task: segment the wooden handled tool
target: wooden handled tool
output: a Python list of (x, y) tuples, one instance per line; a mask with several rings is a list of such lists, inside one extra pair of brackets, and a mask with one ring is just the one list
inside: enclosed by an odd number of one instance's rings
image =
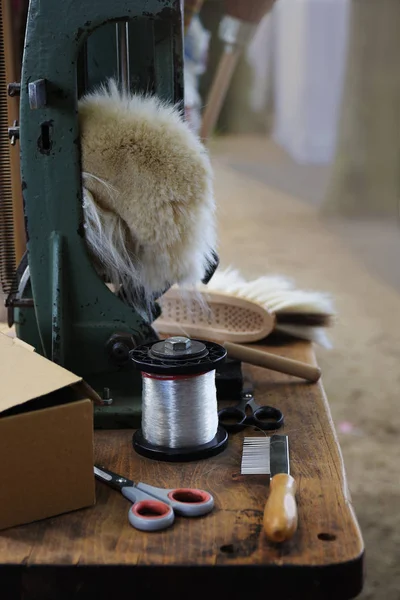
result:
[(184, 33), (186, 34), (189, 28), (191, 23), (194, 16), (200, 13), (204, 0), (184, 0)]
[(294, 534), (297, 528), (298, 519), (296, 499), (296, 482), (290, 474), (280, 473), (271, 478), (270, 487), (270, 494), (264, 510), (263, 525), (265, 533), (270, 540), (276, 542), (282, 542), (291, 538)]
[(270, 437), (244, 437), (241, 470), (241, 474), (270, 474), (270, 493), (264, 509), (263, 526), (265, 534), (270, 541), (277, 543), (282, 543), (292, 538), (297, 529), (298, 523), (298, 515), (296, 499), (296, 482), (290, 474), (289, 451), (288, 435), (274, 435)]
[(224, 346), (229, 356), (231, 357), (253, 365), (263, 367), (275, 371), (302, 378), (311, 382), (315, 382), (319, 380), (321, 375), (321, 370), (316, 366), (279, 356), (252, 348), (229, 342), (225, 342)]
[(224, 51), (219, 62), (216, 73), (213, 80), (205, 106), (201, 125), (200, 136), (204, 143), (207, 142), (217, 122), (219, 116), (236, 67), (242, 51), (240, 47), (232, 48)]
[(258, 24), (266, 13), (270, 11), (275, 1), (276, 0), (224, 0), (224, 10), (226, 14), (242, 21), (249, 22), (249, 23)]
[(220, 24), (219, 38), (224, 42), (225, 47), (216, 71), (206, 103), (203, 115), (200, 136), (203, 141), (207, 142), (216, 124), (238, 61), (244, 48), (254, 33), (256, 27), (264, 15), (271, 10), (275, 0), (224, 0), (224, 16)]

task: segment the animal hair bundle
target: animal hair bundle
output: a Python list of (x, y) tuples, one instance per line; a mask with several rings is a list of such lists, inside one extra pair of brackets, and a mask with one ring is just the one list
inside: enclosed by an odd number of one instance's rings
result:
[(192, 286), (201, 281), (214, 262), (213, 252), (216, 244), (215, 207), (212, 170), (207, 151), (185, 121), (179, 109), (155, 97), (120, 91), (114, 79), (81, 99), (78, 104), (81, 142), (83, 202), (86, 241), (97, 272), (117, 291), (123, 289), (126, 300), (134, 305), (140, 293), (148, 303), (175, 283)]

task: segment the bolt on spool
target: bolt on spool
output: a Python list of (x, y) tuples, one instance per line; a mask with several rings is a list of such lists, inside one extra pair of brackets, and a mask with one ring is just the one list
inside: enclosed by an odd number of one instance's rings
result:
[(181, 360), (199, 358), (204, 358), (208, 353), (205, 343), (197, 340), (192, 340), (186, 337), (174, 336), (162, 341), (154, 343), (151, 347), (149, 354), (149, 357), (162, 358), (173, 361), (174, 360)]
[(184, 352), (185, 353), (190, 349), (191, 345), (191, 339), (184, 337), (179, 337), (175, 336), (177, 337), (172, 337), (165, 340), (164, 344), (166, 352), (174, 354), (180, 353)]

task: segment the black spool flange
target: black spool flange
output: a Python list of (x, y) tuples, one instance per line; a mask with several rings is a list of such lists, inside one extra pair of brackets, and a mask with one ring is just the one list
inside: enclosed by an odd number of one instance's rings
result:
[(135, 432), (132, 439), (133, 447), (137, 453), (150, 459), (167, 462), (188, 462), (208, 458), (216, 455), (223, 451), (226, 447), (228, 442), (228, 432), (221, 426), (219, 426), (216, 435), (211, 441), (206, 444), (192, 447), (172, 448), (161, 446), (156, 446), (148, 442), (144, 437), (141, 429)]
[(168, 375), (183, 375), (204, 373), (216, 369), (217, 365), (226, 358), (227, 352), (224, 347), (213, 342), (203, 341), (192, 339), (190, 348), (184, 352), (174, 354), (165, 352), (165, 342), (154, 342), (141, 345), (130, 352), (130, 356), (136, 368), (143, 372), (151, 374)]
[[(213, 342), (194, 340), (190, 340), (190, 346), (185, 350), (174, 352), (166, 350), (165, 341), (148, 343), (140, 346), (129, 352), (133, 365), (143, 373), (166, 376), (193, 375), (205, 373), (216, 369), (218, 364), (225, 360), (227, 353), (224, 347)], [(146, 440), (141, 429), (135, 432), (132, 442), (135, 450), (138, 454), (155, 460), (173, 462), (187, 462), (207, 458), (218, 454), (226, 448), (228, 441), (228, 434), (223, 427), (219, 426), (215, 437), (208, 443), (193, 447), (171, 448), (163, 446), (155, 446)]]

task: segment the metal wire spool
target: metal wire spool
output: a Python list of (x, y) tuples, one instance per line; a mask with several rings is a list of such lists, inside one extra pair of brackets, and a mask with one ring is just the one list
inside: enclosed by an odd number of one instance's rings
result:
[(133, 435), (133, 447), (140, 454), (154, 459), (174, 462), (196, 460), (217, 454), (225, 448), (227, 443), (227, 433), (218, 423), (218, 418), (215, 376), (216, 366), (226, 358), (226, 350), (218, 344), (180, 337), (173, 337), (166, 340), (140, 346), (131, 352), (131, 358), (134, 364), (142, 373), (142, 427)]

